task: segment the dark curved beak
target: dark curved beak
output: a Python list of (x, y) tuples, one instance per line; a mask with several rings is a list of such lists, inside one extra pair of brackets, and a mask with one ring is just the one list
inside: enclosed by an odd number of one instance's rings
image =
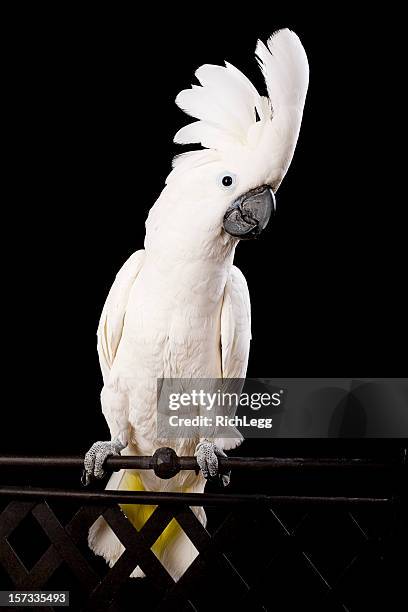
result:
[(227, 210), (224, 216), (223, 223), (223, 227), (226, 232), (232, 236), (241, 239), (248, 239), (257, 238), (261, 233), (268, 223), (271, 215), (275, 211), (276, 207), (275, 197), (271, 188), (264, 184), (263, 186), (253, 189), (244, 194), (235, 200)]

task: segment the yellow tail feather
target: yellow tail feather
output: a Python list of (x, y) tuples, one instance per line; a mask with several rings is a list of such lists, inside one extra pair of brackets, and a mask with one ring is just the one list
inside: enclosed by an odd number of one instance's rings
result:
[[(126, 516), (137, 530), (140, 530), (154, 511), (157, 506), (151, 505), (121, 504), (120, 506)], [(172, 519), (168, 525), (161, 534), (151, 548), (155, 555), (159, 557), (167, 545), (182, 531), (176, 520)], [(120, 486), (121, 490), (142, 491), (146, 491), (139, 476), (133, 473), (126, 472)]]

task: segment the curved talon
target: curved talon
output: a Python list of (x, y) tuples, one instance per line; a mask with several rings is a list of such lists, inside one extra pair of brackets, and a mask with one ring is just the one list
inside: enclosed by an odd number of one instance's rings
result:
[(194, 455), (196, 456), (197, 462), (205, 479), (214, 479), (219, 476), (223, 486), (227, 486), (230, 481), (230, 471), (225, 474), (219, 474), (219, 466), (218, 457), (227, 457), (223, 450), (219, 449), (214, 443), (207, 441), (202, 441), (197, 446)]
[(81, 481), (84, 486), (86, 486), (91, 482), (93, 478), (102, 479), (105, 475), (105, 471), (103, 468), (105, 460), (110, 456), (119, 456), (121, 450), (125, 447), (119, 441), (115, 440), (116, 441), (99, 441), (94, 443), (85, 455), (84, 464), (84, 470), (82, 474)]

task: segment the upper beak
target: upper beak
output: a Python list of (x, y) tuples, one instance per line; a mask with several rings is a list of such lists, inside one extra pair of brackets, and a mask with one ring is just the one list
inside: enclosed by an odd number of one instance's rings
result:
[(272, 213), (276, 208), (275, 197), (271, 188), (264, 184), (263, 186), (253, 189), (242, 195), (233, 202), (224, 215), (223, 224), (224, 230), (232, 236), (242, 239), (249, 239), (258, 237), (268, 223)]

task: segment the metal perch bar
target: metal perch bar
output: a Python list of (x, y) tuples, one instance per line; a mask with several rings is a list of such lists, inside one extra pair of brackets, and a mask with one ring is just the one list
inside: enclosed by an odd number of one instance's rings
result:
[[(221, 469), (248, 470), (298, 469), (319, 468), (360, 468), (385, 469), (397, 466), (400, 462), (386, 463), (360, 458), (292, 458), (270, 457), (230, 457), (226, 458), (218, 458)], [(132, 456), (110, 457), (105, 462), (106, 470), (117, 471), (121, 469), (134, 469), (145, 470), (157, 468), (157, 463), (162, 463), (167, 459), (175, 463), (179, 470), (199, 470), (198, 465), (195, 457), (183, 456), (179, 457), (173, 452), (170, 457), (161, 458), (160, 451), (167, 451), (172, 449), (160, 449), (152, 456)], [(83, 468), (84, 457), (79, 456), (0, 456), (0, 467), (49, 468)]]
[(375, 504), (380, 505), (393, 503), (396, 499), (385, 497), (346, 497), (314, 496), (292, 496), (278, 495), (272, 496), (260, 494), (184, 493), (135, 492), (110, 490), (89, 492), (73, 490), (47, 489), (33, 487), (27, 488), (22, 488), (14, 486), (2, 486), (0, 490), (0, 497), (9, 497), (14, 499), (31, 500), (46, 498), (78, 500), (93, 504), (129, 503), (146, 504), (161, 504), (197, 506), (210, 505), (230, 505), (259, 503), (269, 505), (282, 505), (295, 503), (320, 504), (332, 504), (344, 506), (369, 505)]

